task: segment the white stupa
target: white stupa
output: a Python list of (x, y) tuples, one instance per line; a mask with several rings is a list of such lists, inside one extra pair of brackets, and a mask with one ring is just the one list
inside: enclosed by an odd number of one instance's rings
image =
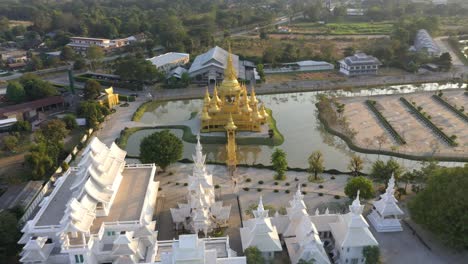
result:
[(271, 219), (268, 215), (268, 210), (265, 210), (261, 196), (257, 210), (253, 210), (254, 218), (243, 222), (243, 226), (240, 230), (242, 245), (244, 251), (249, 247), (256, 247), (267, 257), (272, 257), (275, 251), (282, 251), (282, 247), (276, 227), (272, 224)]
[(218, 226), (226, 225), (227, 221), (229, 218), (231, 206), (223, 206), (221, 201), (216, 202), (212, 175), (207, 173), (205, 163), (206, 155), (203, 155), (199, 137), (198, 135), (195, 155), (192, 156), (194, 161), (193, 171), (188, 180), (188, 193), (187, 197), (188, 203), (185, 204), (179, 203), (177, 208), (170, 208), (172, 217), (177, 229), (182, 224), (185, 228), (190, 230), (195, 233), (202, 231), (206, 236), (214, 228)]
[(378, 232), (397, 232), (403, 230), (399, 218), (404, 214), (397, 204), (397, 200), (394, 196), (395, 181), (393, 173), (388, 183), (388, 186), (385, 193), (381, 195), (381, 199), (375, 202), (373, 211), (367, 216), (369, 220)]
[[(287, 216), (276, 216), (274, 222), (282, 226), (285, 226), (284, 231), (280, 231), (284, 239), (290, 259), (292, 264), (297, 264), (301, 259), (307, 261), (314, 260), (314, 263), (319, 264), (329, 264), (330, 262), (315, 225), (307, 212), (307, 208), (303, 200), (304, 196), (301, 191), (299, 187), (290, 203), (290, 207), (287, 208)], [(285, 225), (280, 223), (285, 221)]]

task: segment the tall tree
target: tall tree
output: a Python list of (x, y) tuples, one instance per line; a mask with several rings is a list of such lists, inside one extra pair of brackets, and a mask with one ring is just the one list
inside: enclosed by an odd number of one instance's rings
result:
[(308, 159), (309, 167), (309, 172), (313, 173), (316, 181), (318, 178), (318, 173), (322, 173), (324, 170), (325, 169), (324, 166), (323, 153), (322, 155), (321, 151), (315, 151), (310, 155)]
[(466, 249), (468, 246), (468, 238), (467, 219), (468, 205), (466, 193), (463, 191), (468, 189), (468, 164), (463, 167), (457, 167), (451, 168), (439, 167), (429, 172), (428, 179), (424, 189), (417, 194), (408, 204), (411, 214), (412, 219), (438, 236), (444, 242), (450, 246), (459, 249)]
[(350, 158), (349, 164), (348, 165), (348, 169), (351, 170), (353, 176), (358, 176), (360, 172), (363, 168), (364, 162), (360, 156), (355, 154), (353, 154)]
[(288, 165), (286, 157), (286, 154), (282, 149), (276, 148), (274, 152), (272, 153), (271, 157), (271, 161), (273, 168), (276, 172), (276, 179), (283, 180), (286, 178), (285, 172), (286, 172)]
[(244, 252), (245, 255), (247, 260), (247, 264), (261, 264), (265, 263), (265, 260), (261, 251), (256, 247), (248, 247)]
[(58, 93), (57, 89), (50, 83), (41, 79), (36, 75), (28, 73), (22, 76), (19, 81), (24, 88), (27, 100), (35, 100), (50, 96), (57, 95)]
[(369, 199), (374, 197), (374, 190), (373, 186), (372, 181), (362, 176), (358, 176), (358, 177), (351, 178), (346, 185), (344, 191), (347, 196), (351, 199), (355, 198), (357, 194), (357, 191), (360, 190), (360, 197), (364, 199)]
[(176, 136), (168, 130), (162, 130), (164, 131), (154, 133), (151, 135), (146, 137), (141, 141), (140, 146), (140, 159), (142, 163), (154, 163), (161, 167), (164, 172), (168, 165), (177, 161), (182, 158), (183, 148), (183, 144), (181, 140)]
[(26, 94), (23, 86), (19, 82), (15, 81), (12, 81), (8, 83), (6, 94), (6, 98), (10, 101), (17, 103), (19, 103), (24, 101), (26, 97)]
[(84, 98), (87, 100), (93, 100), (97, 98), (100, 95), (101, 91), (101, 85), (98, 81), (94, 80), (88, 80), (85, 85), (84, 88)]
[(60, 58), (65, 61), (69, 61), (74, 59), (76, 55), (74, 51), (71, 47), (67, 46), (64, 46), (61, 51)]
[(104, 52), (102, 48), (101, 47), (93, 45), (88, 48), (86, 56), (89, 61), (90, 61), (92, 70), (94, 71), (99, 63), (104, 57)]

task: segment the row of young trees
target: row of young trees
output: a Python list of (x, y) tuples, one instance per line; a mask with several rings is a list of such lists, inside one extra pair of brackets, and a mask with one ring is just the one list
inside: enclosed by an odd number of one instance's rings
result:
[(6, 97), (10, 102), (18, 103), (35, 100), (59, 94), (57, 90), (50, 82), (45, 81), (41, 79), (37, 76), (32, 74), (25, 74), (17, 81), (13, 81), (9, 82), (7, 86)]

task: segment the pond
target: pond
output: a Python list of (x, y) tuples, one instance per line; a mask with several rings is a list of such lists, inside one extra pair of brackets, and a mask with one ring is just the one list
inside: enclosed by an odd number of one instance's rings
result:
[[(278, 130), (284, 135), (284, 143), (279, 147), (287, 153), (289, 167), (308, 168), (307, 159), (313, 151), (320, 150), (324, 156), (325, 168), (330, 169), (336, 169), (346, 171), (350, 155), (356, 152), (349, 149), (343, 140), (326, 132), (317, 117), (317, 110), (315, 106), (317, 94), (323, 94), (341, 96), (365, 96), (416, 92), (421, 91), (430, 91), (466, 87), (455, 84), (447, 84), (441, 85), (434, 83), (428, 84), (390, 86), (386, 88), (358, 89), (347, 91), (340, 90), (336, 91), (295, 93), (264, 95), (259, 95), (258, 99), (271, 109), (276, 120)], [(200, 111), (202, 104), (201, 98), (193, 100), (186, 100), (163, 102), (157, 108), (145, 113), (141, 120), (142, 124), (161, 125), (177, 123), (189, 119), (192, 112)], [(238, 163), (250, 164), (270, 164), (270, 156), (275, 147), (260, 145), (238, 145)], [(129, 155), (138, 156), (140, 140), (159, 129), (139, 130), (128, 138), (127, 149)], [(208, 161), (225, 162), (225, 146), (216, 144), (205, 144), (204, 149)], [(358, 153), (365, 160), (367, 169), (376, 159), (388, 160), (390, 156)], [(195, 148), (195, 144), (184, 142), (184, 158), (190, 159)], [(419, 166), (420, 162), (396, 158), (406, 168), (414, 168)], [(182, 137), (182, 130), (172, 130), (177, 136)], [(454, 165), (458, 163), (449, 162), (444, 165)]]

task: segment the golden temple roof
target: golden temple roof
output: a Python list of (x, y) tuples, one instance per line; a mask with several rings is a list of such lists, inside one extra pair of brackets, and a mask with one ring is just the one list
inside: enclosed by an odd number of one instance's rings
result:
[(258, 102), (258, 101), (256, 97), (254, 86), (252, 86), (251, 95), (250, 102), (253, 104), (257, 104)]
[(206, 108), (204, 108), (201, 115), (201, 120), (210, 120), (211, 118), (209, 115), (209, 114)]
[(207, 105), (210, 103), (211, 99), (210, 100), (210, 95), (208, 89), (207, 87), (204, 99), (204, 104)]

